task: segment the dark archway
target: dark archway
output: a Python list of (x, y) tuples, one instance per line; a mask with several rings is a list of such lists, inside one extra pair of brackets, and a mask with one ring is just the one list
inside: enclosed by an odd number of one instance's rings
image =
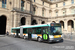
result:
[(43, 20), (41, 24), (45, 24), (45, 20), (44, 22)]
[(37, 24), (36, 20), (33, 20), (31, 24), (32, 25), (36, 25)]
[(63, 33), (64, 30), (64, 22), (62, 21), (60, 21), (61, 26), (62, 30)]
[(6, 16), (2, 15), (1, 17), (0, 15), (0, 34), (2, 35), (6, 33), (6, 23), (7, 19)]
[(21, 20), (21, 25), (25, 25), (26, 20), (25, 17), (22, 17)]
[(62, 21), (60, 21), (61, 26), (64, 28), (64, 22)]
[(68, 31), (70, 31), (74, 30), (74, 24), (73, 20), (69, 20), (68, 23)]
[(52, 23), (57, 23), (54, 21), (52, 21)]
[(68, 21), (68, 27), (70, 24), (71, 28), (74, 28), (74, 22), (71, 20)]

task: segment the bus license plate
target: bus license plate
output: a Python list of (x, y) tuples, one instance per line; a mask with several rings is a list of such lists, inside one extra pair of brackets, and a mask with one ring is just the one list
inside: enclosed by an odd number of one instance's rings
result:
[(57, 41), (59, 41), (58, 39)]

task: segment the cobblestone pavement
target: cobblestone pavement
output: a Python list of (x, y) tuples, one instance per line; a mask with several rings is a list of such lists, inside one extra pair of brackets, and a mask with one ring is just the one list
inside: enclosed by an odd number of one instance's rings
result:
[(22, 39), (21, 38), (17, 38), (5, 36), (4, 37), (0, 37), (0, 50), (75, 50), (75, 42), (74, 41), (64, 40), (64, 42), (54, 43), (51, 44), (44, 42), (31, 41)]

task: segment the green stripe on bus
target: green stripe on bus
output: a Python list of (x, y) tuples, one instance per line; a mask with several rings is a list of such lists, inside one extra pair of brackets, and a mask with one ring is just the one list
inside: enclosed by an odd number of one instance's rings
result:
[(47, 40), (48, 38), (47, 34), (44, 34), (43, 37), (44, 40)]

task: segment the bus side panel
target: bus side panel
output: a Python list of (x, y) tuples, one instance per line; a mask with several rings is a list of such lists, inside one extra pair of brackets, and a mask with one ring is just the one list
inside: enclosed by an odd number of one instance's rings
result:
[(20, 27), (20, 37), (23, 37), (23, 27)]

